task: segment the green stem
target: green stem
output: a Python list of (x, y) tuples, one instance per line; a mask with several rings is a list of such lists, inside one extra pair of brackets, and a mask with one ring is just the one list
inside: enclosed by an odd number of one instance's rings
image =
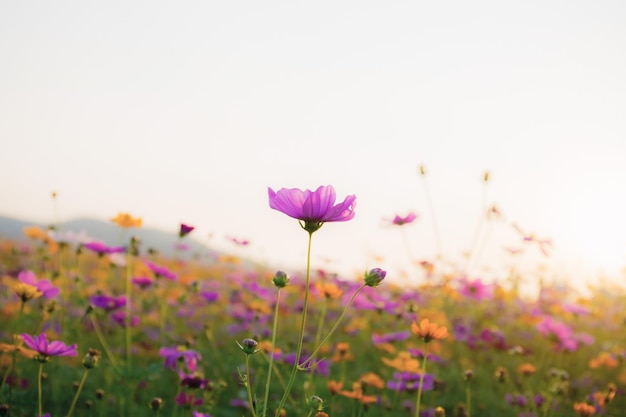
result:
[(131, 312), (131, 280), (132, 268), (131, 264), (132, 260), (132, 255), (129, 250), (127, 254), (126, 275), (126, 306), (125, 310), (126, 314), (125, 321), (126, 343), (127, 374), (130, 374), (131, 366), (131, 325), (132, 321)]
[(116, 359), (107, 342), (103, 335), (98, 322), (92, 312), (89, 316), (97, 336), (115, 371), (119, 374), (119, 372)]
[(466, 388), (466, 395), (467, 413), (467, 417), (471, 417), (471, 391), (469, 382), (468, 381)]
[(419, 417), (419, 414), (421, 399), (423, 383), (426, 372), (426, 367), (428, 354), (427, 347), (427, 342), (424, 342), (424, 358), (423, 367), (422, 371), (420, 375), (420, 381), (417, 394), (416, 403), (415, 417)]
[(246, 369), (245, 380), (248, 398), (249, 403), (252, 416), (252, 417), (256, 417), (257, 416), (255, 408), (256, 408), (254, 403), (253, 400), (250, 380), (249, 363), (249, 359), (251, 355), (247, 354), (246, 353), (246, 358), (245, 363)]
[(279, 310), (280, 292), (280, 288), (278, 288), (275, 307), (273, 322), (272, 332), (271, 349), (269, 357), (269, 362), (266, 382), (265, 387), (265, 391), (263, 405), (263, 410), (261, 416), (266, 417), (267, 413), (269, 396), (270, 387), (273, 367), (274, 361), (274, 353), (276, 338), (277, 326)]
[(39, 366), (38, 375), (38, 417), (44, 416), (43, 415), (42, 410), (42, 381), (43, 367), (44, 363), (40, 362)]
[(329, 332), (316, 348), (309, 358), (300, 365), (300, 369), (304, 369), (315, 357), (319, 351), (325, 344), (328, 340), (334, 333), (338, 327), (354, 300), (358, 294), (367, 284), (362, 284), (354, 293), (337, 320)]
[(313, 232), (308, 232), (307, 259), (305, 285), (305, 290), (302, 316), (295, 361), (287, 386), (274, 416), (278, 417), (284, 405), (296, 378), (297, 371), (299, 370), (299, 363), (302, 351), (308, 305), (309, 293), (310, 271), (311, 247)]
[(85, 382), (89, 371), (89, 369), (85, 369), (82, 378), (78, 387), (77, 391), (70, 408), (68, 412), (65, 417), (70, 417), (73, 412), (74, 409)]
[[(329, 300), (325, 299), (320, 316), (318, 324), (318, 328), (316, 333), (315, 342), (313, 346), (318, 346), (321, 336), (323, 328), (327, 313)], [(315, 376), (315, 372), (309, 372), (309, 389), (313, 389), (314, 378)]]
[[(14, 325), (12, 333), (14, 343), (13, 348), (11, 365), (7, 367), (7, 369), (3, 377), (2, 382), (1, 388), (4, 389), (9, 376), (11, 372), (15, 369), (15, 365), (17, 357), (18, 345), (19, 338), (16, 333), (18, 329), (18, 326), (21, 320), (25, 306), (25, 302), (22, 301), (19, 312), (18, 317)], [(11, 396), (11, 390), (9, 386), (9, 403)]]

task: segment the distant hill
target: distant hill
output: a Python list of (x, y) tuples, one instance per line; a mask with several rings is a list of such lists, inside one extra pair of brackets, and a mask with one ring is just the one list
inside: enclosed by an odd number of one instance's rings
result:
[[(118, 226), (113, 223), (89, 218), (82, 218), (64, 222), (61, 226), (61, 232), (85, 233), (91, 239), (100, 241), (112, 246), (125, 245), (129, 242), (120, 241), (122, 235)], [(175, 245), (178, 241), (178, 233), (168, 232), (156, 229), (143, 227), (130, 229), (127, 233), (127, 239), (135, 235), (141, 242), (141, 251), (145, 252), (150, 248), (154, 249), (164, 256), (172, 256), (175, 251)], [(35, 222), (29, 222), (13, 218), (0, 216), (0, 239), (8, 239), (25, 242), (26, 238), (23, 231), (25, 227), (36, 226), (46, 229), (48, 225)], [(193, 232), (182, 241), (188, 246), (187, 253), (200, 255), (215, 254), (210, 248), (194, 240)]]

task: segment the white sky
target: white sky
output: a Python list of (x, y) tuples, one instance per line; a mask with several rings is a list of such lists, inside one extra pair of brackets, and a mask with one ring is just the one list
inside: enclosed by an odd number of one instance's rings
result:
[[(59, 192), (58, 212), (63, 220), (83, 215), (107, 219), (124, 210), (144, 218), (145, 225), (174, 230), (181, 221), (198, 226), (197, 238), (231, 250), (225, 235), (249, 239), (252, 245), (235, 251), (282, 265), (303, 266), (307, 238), (295, 221), (268, 208), (267, 186), (310, 188), (333, 183), (340, 197), (357, 194), (357, 218), (346, 224), (328, 224), (314, 236), (314, 267), (331, 258), (340, 271), (380, 266), (399, 274), (409, 264), (401, 230), (382, 227), (382, 219), (416, 210), (421, 220), (405, 230), (415, 259), (429, 259), (435, 252), (432, 221), (417, 168), (423, 162), (445, 253), (455, 259), (471, 245), (483, 197), (482, 171), (492, 172), (486, 202), (498, 204), (508, 220), (555, 241), (554, 255), (542, 261), (558, 267), (560, 278), (581, 279), (583, 269), (616, 271), (626, 263), (626, 3), (622, 1), (490, 1), (412, 2), (133, 1), (86, 2), (82, 1), (20, 1), (0, 3), (0, 194), (2, 198), (0, 213), (34, 221), (50, 221), (54, 214), (49, 192)], [(519, 237), (503, 225), (496, 227), (486, 245), (484, 263), (493, 267), (509, 264), (502, 246), (519, 247)], [(376, 265), (372, 254), (386, 257)]]

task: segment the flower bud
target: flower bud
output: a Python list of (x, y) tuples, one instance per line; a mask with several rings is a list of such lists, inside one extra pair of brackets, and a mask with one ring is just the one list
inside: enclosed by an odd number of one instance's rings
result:
[(366, 285), (370, 287), (377, 287), (384, 279), (386, 275), (386, 271), (379, 268), (374, 268), (365, 273), (364, 280)]
[(282, 271), (277, 271), (274, 276), (272, 280), (273, 284), (278, 288), (283, 288), (287, 286), (289, 282), (289, 279), (286, 273)]
[(435, 408), (435, 417), (445, 417), (445, 408), (444, 410), (441, 406)]
[(149, 402), (149, 406), (152, 410), (156, 411), (160, 410), (163, 404), (163, 400), (161, 398), (157, 397), (155, 397)]
[(241, 350), (247, 355), (251, 355), (256, 353), (260, 351), (257, 349), (258, 343), (258, 342), (252, 339), (247, 338), (243, 340), (242, 344), (237, 343)]
[(95, 392), (95, 397), (98, 399), (103, 399), (105, 392), (103, 389), (97, 389)]
[(470, 381), (474, 378), (474, 372), (472, 369), (468, 369), (464, 371), (464, 380), (469, 382)]
[(314, 396), (309, 397), (308, 402), (308, 404), (312, 410), (321, 411), (323, 408), (323, 403), (324, 403), (323, 399), (318, 396), (312, 395)]
[(83, 360), (83, 366), (87, 369), (92, 369), (98, 366), (100, 358), (100, 352), (95, 349), (89, 349)]

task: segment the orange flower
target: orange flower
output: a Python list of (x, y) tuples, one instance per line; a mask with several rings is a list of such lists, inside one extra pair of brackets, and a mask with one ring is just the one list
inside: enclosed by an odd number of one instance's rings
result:
[(335, 353), (331, 359), (335, 363), (345, 361), (349, 361), (354, 360), (354, 357), (350, 351), (350, 344), (343, 342), (341, 343), (337, 343)]
[(343, 387), (343, 383), (338, 381), (333, 380), (329, 380), (327, 383), (327, 388), (330, 394), (333, 395), (340, 393)]
[(25, 227), (23, 230), (24, 235), (27, 237), (32, 239), (46, 241), (49, 237), (48, 232), (36, 226), (32, 226), (30, 227)]
[(393, 359), (383, 358), (381, 359), (385, 365), (389, 366), (402, 372), (406, 372), (419, 373), (420, 371), (419, 361), (413, 358), (410, 353), (406, 351), (402, 351)]
[(111, 219), (112, 222), (123, 228), (142, 227), (142, 218), (136, 218), (132, 217), (129, 213), (119, 213), (117, 216)]
[(536, 371), (536, 367), (530, 363), (523, 363), (517, 369), (520, 374), (527, 376), (534, 374)]
[(352, 387), (352, 391), (340, 391), (339, 394), (345, 397), (354, 399), (359, 401), (363, 404), (369, 404), (377, 402), (378, 398), (375, 396), (370, 396), (364, 395), (362, 386), (361, 382), (355, 382)]
[(361, 384), (366, 384), (366, 386), (371, 386), (376, 388), (381, 389), (385, 388), (385, 383), (382, 379), (381, 377), (374, 373), (370, 372), (364, 374), (359, 378), (359, 382), (363, 383)]
[(573, 408), (575, 412), (579, 415), (583, 417), (587, 417), (592, 416), (595, 414), (595, 407), (592, 405), (584, 403), (574, 403)]
[(588, 364), (590, 368), (595, 369), (602, 367), (613, 368), (618, 366), (619, 364), (618, 360), (614, 356), (607, 352), (601, 352), (597, 357), (590, 360)]
[(326, 282), (322, 284), (323, 283), (316, 282), (315, 286), (320, 295), (323, 295), (327, 299), (335, 299), (341, 297), (343, 291), (334, 283), (330, 283)]
[(446, 327), (439, 326), (435, 323), (431, 323), (426, 317), (421, 321), (419, 327), (415, 321), (411, 325), (411, 329), (413, 333), (423, 339), (426, 344), (432, 340), (439, 340), (444, 339), (448, 336), (448, 332)]

